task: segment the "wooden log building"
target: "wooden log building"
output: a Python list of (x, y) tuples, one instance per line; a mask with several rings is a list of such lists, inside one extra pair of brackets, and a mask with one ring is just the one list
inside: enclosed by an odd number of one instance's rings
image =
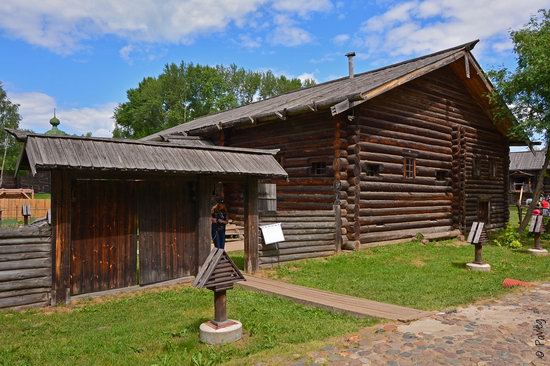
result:
[(274, 157), (277, 151), (232, 147), (213, 146), (196, 138), (184, 138), (174, 142), (142, 142), (114, 139), (40, 135), (8, 130), (25, 144), (18, 169), (29, 169), (33, 175), (40, 171), (51, 171), (52, 192), (51, 233), (51, 300), (53, 304), (66, 302), (71, 296), (137, 285), (145, 285), (195, 275), (211, 250), (211, 199), (216, 183), (221, 180), (239, 185), (242, 189), (245, 232), (245, 245), (246, 249), (245, 270), (253, 273), (258, 267), (258, 226), (257, 197), (258, 179), (285, 179), (287, 174)]
[[(260, 185), (261, 222), (282, 222), (287, 241), (278, 245), (260, 245), (260, 264), (264, 266), (283, 261), (328, 255), (343, 248), (352, 249), (414, 237), (419, 233), (431, 238), (457, 235), (466, 232), (474, 221), (485, 221), (489, 229), (503, 227), (508, 219), (507, 203), (509, 152), (510, 139), (506, 135), (512, 120), (494, 120), (486, 94), (494, 89), (471, 52), (477, 41), (364, 73), (354, 74), (350, 53), (350, 76), (194, 120), (146, 137), (150, 141), (168, 141), (188, 136), (197, 136), (222, 146), (279, 149), (278, 160), (290, 176), (285, 180), (263, 180)], [(242, 197), (230, 184), (223, 188), (232, 214), (237, 219), (243, 213)]]
[[(509, 204), (517, 204), (521, 193), (522, 199), (522, 204), (524, 204), (526, 199), (533, 198), (533, 195), (538, 177), (542, 172), (542, 167), (544, 163), (545, 151), (541, 150), (532, 151), (513, 152), (510, 153), (509, 180)], [(543, 185), (542, 195), (546, 195), (550, 194), (550, 177), (545, 175)]]

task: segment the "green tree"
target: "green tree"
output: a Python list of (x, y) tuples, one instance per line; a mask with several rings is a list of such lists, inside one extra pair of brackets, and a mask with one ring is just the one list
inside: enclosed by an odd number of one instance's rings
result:
[[(511, 38), (514, 44), (514, 49), (517, 59), (517, 68), (511, 72), (505, 68), (494, 71), (490, 74), (495, 84), (499, 97), (494, 96), (494, 100), (501, 98), (510, 108), (518, 120), (518, 124), (512, 128), (511, 133), (518, 137), (522, 135), (527, 137), (542, 136), (545, 144), (545, 159), (541, 171), (546, 172), (550, 159), (550, 11), (541, 9), (537, 15), (532, 17), (523, 29), (511, 32)], [(540, 174), (537, 181), (533, 197), (533, 201), (529, 207), (520, 225), (520, 231), (524, 230), (528, 223), (537, 200), (541, 193), (545, 174)], [(496, 113), (506, 113), (506, 108), (498, 108)]]
[(284, 76), (276, 76), (270, 71), (262, 72), (247, 70), (240, 68), (233, 64), (227, 67), (222, 65), (210, 66), (182, 62), (179, 66), (173, 63), (165, 66), (162, 73), (157, 77), (148, 77), (143, 79), (136, 88), (128, 90), (127, 95), (128, 100), (120, 104), (115, 110), (115, 129), (113, 133), (114, 137), (140, 138), (165, 129), (197, 118), (209, 114), (227, 110), (259, 100), (275, 96), (296, 89), (314, 84), (313, 80), (307, 80), (303, 83), (297, 78), (290, 79)]
[(10, 128), (18, 129), (21, 118), (19, 114), (19, 105), (11, 102), (8, 97), (7, 94), (3, 88), (2, 82), (0, 82), (0, 137), (1, 151), (0, 155), (2, 172), (7, 171), (14, 170), (22, 147), (15, 141), (16, 140), (3, 129)]

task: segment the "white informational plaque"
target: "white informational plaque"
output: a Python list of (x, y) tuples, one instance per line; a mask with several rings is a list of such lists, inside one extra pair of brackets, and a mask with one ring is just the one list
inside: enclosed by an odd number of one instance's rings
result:
[(259, 226), (263, 234), (264, 242), (267, 245), (285, 241), (281, 225), (281, 223), (274, 223), (276, 224), (263, 225)]

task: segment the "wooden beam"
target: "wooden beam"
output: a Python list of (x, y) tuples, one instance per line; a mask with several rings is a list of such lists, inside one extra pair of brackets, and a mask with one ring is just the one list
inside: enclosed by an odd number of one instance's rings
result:
[(214, 179), (208, 176), (200, 176), (198, 180), (197, 194), (198, 198), (198, 210), (197, 233), (197, 245), (196, 270), (194, 274), (198, 273), (198, 272), (208, 256), (211, 250), (211, 245), (212, 241), (211, 234), (211, 211), (210, 202), (214, 186)]
[(462, 51), (463, 52), (458, 52), (450, 56), (409, 73), (398, 78), (383, 84), (382, 85), (362, 94), (361, 97), (365, 100), (371, 99), (392, 89), (433, 71), (443, 67), (465, 56), (466, 52)]
[(52, 254), (54, 259), (52, 262), (52, 305), (67, 303), (70, 297), (70, 269), (71, 235), (71, 227), (72, 185), (70, 172), (65, 171), (52, 171), (51, 176), (52, 236)]
[(245, 272), (253, 274), (259, 269), (259, 232), (258, 197), (258, 182), (257, 178), (249, 177), (245, 185), (244, 196), (244, 219), (245, 227), (244, 240), (245, 262)]

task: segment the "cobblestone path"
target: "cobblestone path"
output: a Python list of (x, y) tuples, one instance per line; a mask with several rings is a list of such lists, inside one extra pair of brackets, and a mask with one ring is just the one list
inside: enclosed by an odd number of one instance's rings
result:
[(395, 366), (418, 365), (550, 365), (550, 283), (545, 283), (529, 289), (515, 291), (499, 299), (460, 308), (455, 312), (435, 315), (406, 324), (390, 323), (367, 329), (303, 356), (295, 355), (294, 360), (273, 360), (276, 364), (299, 365), (382, 365)]

